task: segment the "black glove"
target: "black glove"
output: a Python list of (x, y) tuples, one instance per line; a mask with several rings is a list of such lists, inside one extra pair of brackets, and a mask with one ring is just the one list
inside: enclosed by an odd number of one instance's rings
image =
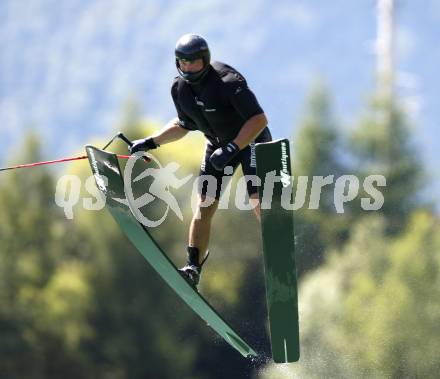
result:
[(223, 170), (232, 159), (238, 154), (240, 150), (237, 144), (230, 142), (227, 146), (216, 149), (210, 157), (209, 160), (215, 169), (219, 171), (223, 171)]
[(160, 145), (157, 145), (151, 137), (147, 137), (147, 138), (136, 140), (133, 141), (132, 145), (128, 147), (130, 154), (133, 154), (139, 151), (145, 151), (145, 152), (152, 149), (156, 149)]

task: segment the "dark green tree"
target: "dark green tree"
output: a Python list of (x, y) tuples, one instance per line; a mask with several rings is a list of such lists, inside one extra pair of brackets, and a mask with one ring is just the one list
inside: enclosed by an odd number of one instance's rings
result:
[[(87, 329), (86, 325), (82, 329), (83, 311), (87, 306), (87, 296), (82, 297), (87, 291), (80, 279), (83, 272), (80, 264), (68, 270), (68, 263), (76, 254), (72, 238), (62, 213), (54, 203), (55, 182), (51, 173), (44, 168), (39, 168), (32, 171), (22, 170), (13, 172), (9, 171), (3, 173), (0, 185), (0, 233), (1, 237), (0, 268), (0, 323), (2, 332), (0, 342), (0, 376), (11, 378), (40, 378), (49, 377), (59, 370), (69, 373), (66, 377), (74, 377), (80, 374), (81, 357), (73, 352), (83, 337), (82, 331)], [(15, 158), (19, 161), (30, 162), (42, 159), (37, 138), (31, 136), (26, 141)], [(76, 311), (71, 313), (74, 303)]]
[[(319, 265), (322, 261), (325, 246), (339, 244), (346, 239), (348, 228), (347, 216), (343, 214), (337, 214), (334, 204), (334, 184), (322, 186), (316, 210), (311, 200), (312, 186), (315, 181), (314, 177), (333, 177), (333, 183), (344, 171), (344, 164), (342, 158), (342, 139), (333, 113), (330, 94), (323, 84), (319, 83), (313, 87), (306, 104), (306, 108), (297, 135), (293, 140), (294, 152), (293, 170), (296, 186), (298, 186), (298, 176), (304, 176), (308, 178), (308, 183), (304, 205), (295, 214), (295, 227), (298, 267), (301, 274)], [(299, 198), (299, 191), (295, 194)]]
[[(422, 186), (426, 179), (419, 155), (412, 138), (408, 118), (395, 101), (376, 97), (372, 100), (369, 108), (352, 134), (351, 143), (351, 150), (353, 155), (354, 169), (360, 178), (364, 178), (368, 175), (373, 174), (383, 175), (386, 179), (386, 186), (379, 188), (384, 197), (384, 203), (379, 212), (384, 215), (387, 221), (387, 233), (395, 234), (405, 228), (406, 222), (412, 211), (423, 204), (423, 199), (421, 198)], [(355, 208), (359, 212), (364, 212), (357, 203)]]
[(440, 366), (437, 356), (440, 345), (440, 333), (437, 326), (440, 321), (440, 261), (438, 253), (440, 242), (438, 232), (439, 222), (435, 215), (425, 211), (419, 211), (412, 214), (405, 231), (398, 236), (392, 237), (386, 236), (385, 217), (377, 215), (366, 217), (356, 225), (349, 241), (343, 250), (330, 254), (326, 263), (303, 281), (300, 291), (300, 308), (302, 312), (302, 357), (298, 365), (292, 365), (291, 370), (277, 370), (274, 364), (261, 378), (279, 377), (284, 378), (325, 378), (423, 378), (436, 377)]

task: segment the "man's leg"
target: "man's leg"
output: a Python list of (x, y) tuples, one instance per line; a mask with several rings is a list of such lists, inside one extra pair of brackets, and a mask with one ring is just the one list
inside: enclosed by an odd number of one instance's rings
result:
[(202, 264), (207, 257), (207, 251), (209, 242), (211, 223), (213, 217), (218, 207), (218, 200), (206, 197), (206, 195), (199, 195), (198, 204), (190, 226), (189, 235), (189, 239), (187, 251), (187, 264), (179, 270), (190, 283), (195, 287), (198, 285), (202, 268)]
[(261, 213), (259, 197), (259, 195), (258, 193), (254, 193), (248, 196), (251, 204), (254, 206), (253, 211), (259, 222), (261, 221), (260, 213)]
[[(199, 264), (202, 263), (206, 255), (208, 248), (210, 236), (211, 224), (213, 217), (217, 209), (219, 200), (210, 198), (203, 195), (199, 195), (197, 208), (192, 220), (189, 231), (189, 246), (198, 248), (199, 252)], [(209, 205), (203, 205), (205, 204), (211, 204)]]
[[(199, 182), (199, 194), (197, 207), (190, 226), (187, 251), (187, 265), (179, 270), (195, 287), (198, 284), (203, 263), (207, 257), (211, 227), (211, 223), (218, 206), (224, 176), (231, 176), (233, 171), (227, 174), (216, 170), (208, 160), (217, 147), (208, 142), (206, 149), (204, 158), (202, 161), (199, 176), (204, 179)], [(210, 182), (209, 178), (216, 180), (215, 187), (209, 186)], [(230, 164), (234, 167), (238, 166), (238, 162)]]
[[(268, 142), (272, 140), (271, 134), (268, 128), (265, 128), (261, 133), (256, 139), (255, 141), (241, 151), (238, 158), (241, 164), (244, 176), (256, 176), (256, 166), (255, 143)], [(258, 191), (259, 189), (249, 181), (247, 183), (247, 190), (249, 195), (250, 203), (254, 206), (253, 209), (254, 213), (259, 221), (261, 221), (260, 214), (260, 204)], [(262, 178), (259, 179), (263, 180)]]

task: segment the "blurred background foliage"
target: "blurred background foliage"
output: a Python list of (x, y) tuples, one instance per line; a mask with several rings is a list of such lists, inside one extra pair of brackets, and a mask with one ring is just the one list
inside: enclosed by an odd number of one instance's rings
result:
[[(263, 356), (257, 363), (247, 362), (199, 319), (162, 281), (120, 231), (106, 210), (85, 211), (82, 200), (92, 197), (84, 186), (92, 171), (86, 161), (60, 166), (58, 171), (45, 167), (1, 173), (0, 185), (0, 378), (107, 378), (190, 379), (251, 378), (256, 379), (319, 378), (435, 378), (440, 370), (440, 253), (439, 219), (434, 205), (425, 201), (422, 190), (429, 181), (419, 147), (415, 146), (407, 111), (390, 97), (373, 94), (353, 127), (343, 125), (333, 107), (335, 96), (323, 82), (317, 80), (311, 87), (303, 109), (300, 124), (292, 128), (293, 166), (296, 186), (300, 175), (308, 178), (305, 204), (295, 212), (295, 236), (300, 308), (301, 358), (297, 364), (274, 365), (270, 363), (262, 256), (259, 226), (251, 211), (238, 211), (233, 204), (238, 174), (234, 177), (228, 210), (219, 210), (214, 221), (209, 260), (205, 266), (200, 291), (214, 306)], [(319, 209), (309, 209), (312, 176), (334, 176), (333, 182), (344, 174), (355, 174), (361, 181), (370, 174), (383, 174), (388, 186), (380, 188), (386, 201), (380, 210), (372, 212), (361, 210), (360, 198), (367, 195), (362, 188), (357, 198), (345, 205), (345, 213), (337, 213), (334, 204), (334, 184), (323, 187)], [(180, 189), (172, 191), (183, 211), (183, 221), (171, 212), (163, 224), (151, 231), (154, 236), (178, 267), (184, 263), (189, 223), (191, 218), (192, 185), (191, 181)], [(199, 133), (191, 133), (182, 140), (154, 151), (162, 165), (178, 161), (177, 177), (197, 176), (205, 142)], [(119, 125), (114, 126), (132, 139), (148, 136), (162, 126), (142, 115), (136, 102), (126, 103)], [(53, 199), (61, 175), (77, 175), (81, 181), (81, 195), (70, 220)], [(27, 135), (10, 162), (32, 162), (47, 158), (43, 143), (37, 135)], [(163, 203), (156, 201), (143, 211), (153, 216), (163, 212)], [(141, 181), (133, 188), (138, 195), (146, 191), (149, 182)], [(112, 145), (112, 152), (126, 154), (126, 145), (121, 143)], [(108, 135), (89, 142), (96, 146), (103, 146)], [(135, 172), (143, 171), (143, 163), (138, 161)], [(72, 153), (82, 155), (83, 149)]]
[[(122, 234), (106, 211), (85, 211), (80, 203), (75, 207), (73, 220), (68, 220), (53, 200), (58, 179), (65, 174), (80, 176), (83, 185), (80, 200), (90, 196), (83, 186), (91, 172), (87, 162), (65, 165), (59, 173), (43, 167), (4, 173), (0, 184), (0, 227), (1, 243), (0, 266), (0, 377), (5, 378), (261, 378), (434, 378), (440, 369), (438, 354), (440, 347), (440, 241), (438, 217), (420, 195), (425, 174), (402, 109), (374, 97), (355, 128), (348, 130), (338, 123), (332, 109), (332, 93), (321, 82), (312, 86), (304, 108), (302, 125), (293, 139), (293, 164), (295, 176), (356, 174), (361, 178), (371, 173), (387, 176), (384, 208), (375, 212), (361, 211), (359, 197), (347, 205), (345, 214), (336, 213), (333, 203), (333, 186), (324, 187), (319, 210), (308, 209), (308, 197), (302, 208), (295, 212), (297, 259), (300, 288), (301, 359), (298, 364), (276, 365), (270, 364), (260, 237), (257, 222), (250, 211), (219, 210), (214, 222), (210, 256), (199, 290), (238, 331), (262, 353), (262, 359), (254, 364), (248, 363), (217, 336), (166, 286)], [(186, 241), (191, 214), (192, 184), (173, 192), (184, 211), (183, 222), (171, 212), (163, 225), (152, 230), (155, 238), (178, 266), (184, 263)], [(163, 165), (175, 161), (182, 165), (177, 172), (179, 178), (197, 174), (205, 140), (199, 133), (193, 133), (180, 141), (153, 152)], [(120, 129), (133, 139), (150, 134), (160, 126), (138, 116), (134, 105), (127, 107)], [(13, 161), (36, 161), (42, 158), (43, 149), (37, 136), (29, 136)], [(126, 148), (121, 142), (111, 148), (118, 153), (126, 153)], [(149, 207), (153, 212), (163, 205), (155, 201)], [(235, 197), (236, 176), (232, 186), (231, 203)], [(96, 139), (93, 144), (101, 147), (106, 141)], [(390, 118), (380, 116), (384, 109), (389, 111)], [(137, 191), (145, 191), (145, 183), (140, 183)]]

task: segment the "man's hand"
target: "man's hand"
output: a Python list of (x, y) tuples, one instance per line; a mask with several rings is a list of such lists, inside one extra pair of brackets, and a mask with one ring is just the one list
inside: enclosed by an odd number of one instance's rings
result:
[(131, 155), (139, 151), (146, 151), (157, 148), (159, 145), (158, 146), (150, 136), (146, 138), (133, 141), (133, 143), (128, 149)]
[(240, 150), (237, 144), (230, 142), (227, 146), (216, 149), (210, 157), (209, 160), (216, 170), (221, 171), (225, 168), (228, 163), (238, 154)]

